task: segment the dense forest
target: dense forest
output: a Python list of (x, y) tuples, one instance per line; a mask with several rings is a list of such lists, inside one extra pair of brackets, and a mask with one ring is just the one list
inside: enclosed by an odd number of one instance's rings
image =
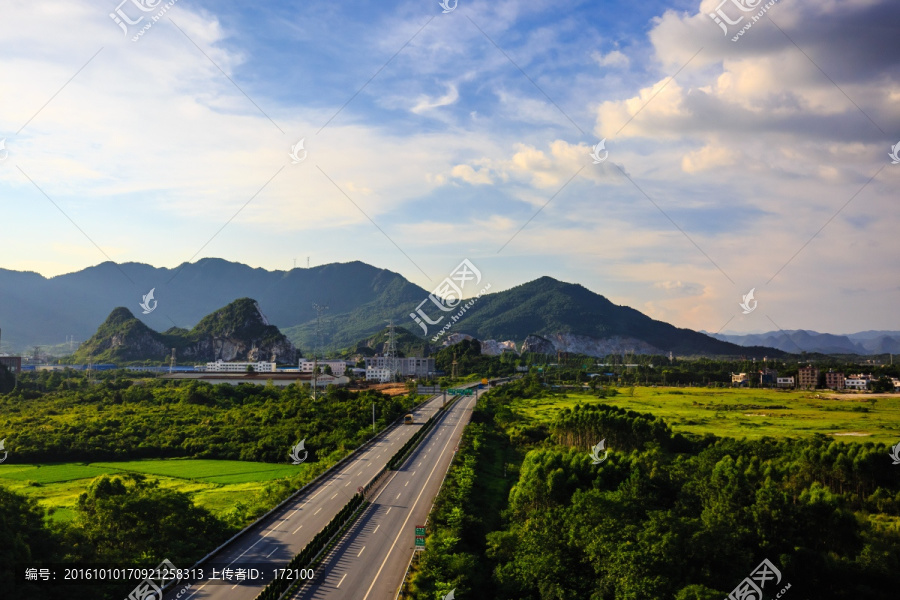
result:
[[(427, 547), (411, 581), (411, 598), (436, 598), (454, 588), (458, 597), (531, 600), (630, 599), (722, 600), (767, 558), (780, 572), (779, 586), (769, 580), (763, 597), (772, 598), (789, 584), (787, 598), (892, 599), (900, 587), (900, 480), (883, 443), (844, 444), (826, 438), (741, 440), (678, 436), (659, 418), (602, 404), (561, 410), (549, 428), (523, 422), (514, 409), (517, 398), (546, 396), (549, 392), (531, 375), (522, 381), (495, 389), (481, 398), (431, 517)], [(593, 465), (590, 448), (604, 437), (610, 450), (607, 460)], [(507, 460), (515, 464), (506, 478)]]

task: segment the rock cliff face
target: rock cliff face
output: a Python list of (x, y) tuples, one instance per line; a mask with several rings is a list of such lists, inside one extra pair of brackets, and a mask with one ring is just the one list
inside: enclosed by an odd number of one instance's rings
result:
[(518, 352), (515, 342), (511, 341), (506, 341), (500, 342), (490, 339), (481, 341), (481, 353), (484, 355), (499, 355), (506, 351)]
[(121, 307), (115, 309), (92, 337), (83, 344), (74, 355), (65, 360), (72, 363), (168, 361), (173, 347), (176, 351), (176, 360), (179, 364), (213, 361), (219, 359), (226, 361), (241, 360), (253, 361), (274, 359), (282, 363), (297, 363), (297, 350), (275, 326), (270, 324), (254, 300), (244, 297), (206, 316), (191, 330), (173, 328), (163, 333), (151, 330), (133, 315), (128, 309)]
[(619, 354), (630, 352), (637, 354), (665, 354), (663, 351), (641, 340), (625, 336), (613, 336), (601, 339), (569, 333), (559, 333), (547, 336), (528, 335), (522, 347), (522, 353), (527, 352), (547, 354), (554, 354), (558, 351), (600, 357), (610, 354)]

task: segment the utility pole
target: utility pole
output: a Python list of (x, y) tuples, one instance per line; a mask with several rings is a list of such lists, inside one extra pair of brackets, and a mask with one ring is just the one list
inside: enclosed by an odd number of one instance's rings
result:
[(372, 407), (372, 419), (373, 435), (375, 432), (375, 403), (373, 400)]
[(454, 351), (454, 356), (452, 364), (452, 368), (451, 379), (455, 380), (457, 377), (457, 363), (456, 354)]
[(171, 352), (170, 365), (169, 372), (171, 375), (174, 371), (176, 359), (176, 349), (172, 347)]
[(313, 400), (316, 400), (317, 396), (317, 380), (318, 370), (317, 359), (319, 342), (320, 324), (320, 318), (323, 311), (328, 310), (328, 306), (325, 305), (313, 304), (313, 308), (317, 311), (316, 328), (316, 343), (314, 351), (313, 389)]

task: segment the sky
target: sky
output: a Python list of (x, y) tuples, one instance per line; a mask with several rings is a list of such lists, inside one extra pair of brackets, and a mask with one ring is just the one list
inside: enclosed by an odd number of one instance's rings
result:
[(170, 267), (212, 256), (273, 270), (360, 260), (398, 273), (431, 290), (468, 258), (495, 291), (547, 276), (579, 284), (658, 319), (697, 330), (746, 333), (799, 328), (835, 333), (900, 328), (900, 212), (895, 201), (900, 184), (900, 133), (900, 4), (894, 0), (511, 1), (247, 2), (188, 0), (3, 0), (0, 20), (0, 268), (59, 275), (111, 260)]

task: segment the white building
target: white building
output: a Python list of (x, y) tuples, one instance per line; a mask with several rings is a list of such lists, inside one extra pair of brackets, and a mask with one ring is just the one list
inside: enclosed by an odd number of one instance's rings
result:
[(794, 388), (794, 376), (788, 377), (776, 377), (776, 387), (781, 388)]
[[(344, 375), (347, 367), (347, 362), (340, 360), (318, 360), (317, 362), (319, 369), (324, 369), (325, 366), (329, 366), (332, 372), (335, 376), (340, 377)], [(311, 373), (314, 371), (315, 361), (303, 358), (300, 358), (298, 366), (301, 373)]]
[(857, 378), (852, 379), (848, 378), (844, 380), (844, 387), (848, 389), (866, 390), (868, 381), (867, 379)]
[(368, 367), (365, 371), (366, 377), (366, 381), (374, 381), (380, 383), (386, 383), (391, 381), (391, 371), (389, 368), (375, 367)]
[(368, 368), (386, 369), (390, 370), (390, 361), (393, 360), (394, 367), (401, 376), (426, 377), (433, 375), (436, 369), (435, 363), (435, 359), (431, 358), (405, 357), (394, 357), (393, 359), (383, 356), (365, 357), (368, 380)]
[(220, 359), (215, 362), (209, 362), (204, 366), (196, 366), (194, 370), (210, 372), (247, 372), (248, 366), (253, 368), (254, 373), (276, 372), (276, 363), (260, 361), (258, 362), (225, 362)]

